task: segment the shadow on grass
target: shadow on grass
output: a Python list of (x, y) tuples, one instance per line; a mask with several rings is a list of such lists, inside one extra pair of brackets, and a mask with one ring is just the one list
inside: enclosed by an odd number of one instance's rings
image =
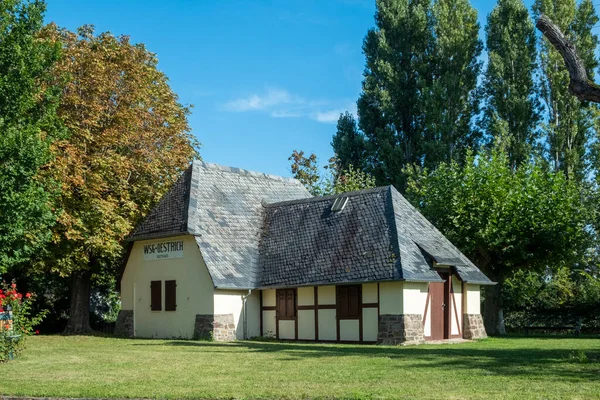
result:
[[(463, 344), (441, 345), (424, 347), (420, 346), (401, 347), (307, 343), (263, 342), (254, 342), (248, 341), (228, 343), (203, 342), (198, 341), (170, 341), (158, 343), (138, 343), (133, 345), (140, 346), (152, 345), (188, 347), (200, 349), (204, 353), (228, 353), (232, 355), (239, 353), (240, 357), (252, 357), (252, 353), (270, 353), (277, 354), (279, 360), (297, 362), (302, 359), (333, 357), (376, 357), (390, 359), (399, 362), (393, 368), (430, 369), (441, 369), (466, 373), (474, 372), (478, 375), (526, 376), (547, 379), (560, 379), (574, 381), (600, 381), (600, 340), (596, 349), (561, 348), (553, 349), (521, 348), (474, 348)], [(518, 342), (521, 338), (510, 338)]]

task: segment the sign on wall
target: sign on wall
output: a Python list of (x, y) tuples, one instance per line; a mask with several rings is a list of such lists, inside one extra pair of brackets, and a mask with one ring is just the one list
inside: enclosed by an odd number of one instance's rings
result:
[(179, 240), (175, 241), (169, 241), (147, 244), (143, 246), (144, 257), (144, 261), (148, 261), (170, 259), (183, 258), (183, 240)]

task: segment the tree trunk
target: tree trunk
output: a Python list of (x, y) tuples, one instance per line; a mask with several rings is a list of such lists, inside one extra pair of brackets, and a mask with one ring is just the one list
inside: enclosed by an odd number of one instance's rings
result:
[(90, 310), (90, 302), (91, 274), (88, 272), (74, 274), (72, 282), (70, 307), (69, 316), (69, 320), (63, 333), (71, 335), (82, 334), (88, 334), (92, 332), (89, 320)]
[(499, 279), (495, 279), (498, 283), (492, 286), (485, 286), (485, 294), (483, 318), (486, 331), (489, 336), (506, 335), (503, 313), (501, 293), (502, 291), (502, 281)]

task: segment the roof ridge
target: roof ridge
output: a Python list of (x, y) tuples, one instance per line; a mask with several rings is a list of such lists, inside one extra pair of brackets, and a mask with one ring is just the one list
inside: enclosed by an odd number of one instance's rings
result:
[(298, 179), (292, 178), (260, 172), (248, 170), (236, 167), (226, 166), (218, 164), (212, 163), (207, 162), (202, 160), (194, 160), (193, 164), (202, 168), (209, 170), (217, 170), (230, 173), (246, 176), (253, 176), (259, 178), (265, 178), (267, 179), (298, 184), (302, 184)]
[(391, 185), (381, 186), (373, 188), (358, 190), (349, 192), (345, 192), (331, 195), (321, 196), (316, 196), (308, 198), (292, 200), (285, 201), (272, 203), (263, 203), (263, 207), (275, 207), (289, 205), (300, 204), (313, 203), (323, 201), (327, 201), (341, 197), (354, 197), (359, 195), (366, 194), (382, 192), (388, 191)]

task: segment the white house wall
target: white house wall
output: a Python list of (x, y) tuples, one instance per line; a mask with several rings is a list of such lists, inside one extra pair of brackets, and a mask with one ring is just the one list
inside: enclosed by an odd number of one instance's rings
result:
[[(243, 308), (243, 297), (249, 294), (247, 290), (216, 290), (214, 293), (214, 314), (233, 314), (236, 334), (236, 339), (240, 340), (244, 339)], [(254, 291), (246, 298), (247, 316), (247, 322), (248, 338), (255, 337), (260, 335), (259, 317), (260, 303), (258, 291)]]
[[(193, 236), (181, 236), (167, 239), (140, 241), (133, 244), (121, 282), (121, 292), (122, 310), (134, 310), (134, 336), (143, 337), (178, 338), (193, 338), (195, 314), (213, 314), (213, 283)], [(177, 240), (183, 240), (183, 257), (170, 259), (156, 260), (144, 260), (144, 245)], [(165, 288), (163, 283), (168, 280), (176, 280), (176, 311), (165, 311)], [(161, 281), (162, 311), (151, 311), (150, 281)]]
[(466, 288), (465, 293), (466, 297), (465, 302), (466, 307), (465, 314), (481, 314), (480, 309), (480, 286), (478, 285), (466, 284)]

